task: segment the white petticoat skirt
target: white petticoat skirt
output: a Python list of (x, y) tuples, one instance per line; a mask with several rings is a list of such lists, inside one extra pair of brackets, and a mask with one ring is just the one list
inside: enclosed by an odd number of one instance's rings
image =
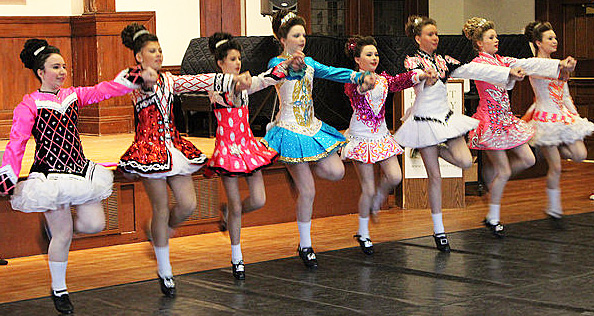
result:
[(154, 179), (164, 179), (168, 177), (182, 175), (190, 175), (199, 170), (207, 163), (201, 164), (197, 164), (193, 163), (180, 151), (172, 145), (168, 143), (166, 143), (167, 148), (171, 154), (171, 170), (166, 172), (144, 173), (133, 171), (135, 170), (126, 171), (131, 173), (136, 174), (142, 177)]
[(478, 125), (479, 121), (473, 118), (460, 114), (453, 113), (445, 122), (440, 122), (428, 120), (415, 120), (412, 114), (395, 133), (394, 137), (399, 144), (403, 147), (416, 148), (422, 148), (439, 144), (444, 142), (450, 139), (459, 137), (464, 135), (471, 130), (475, 129)]
[(573, 116), (575, 120), (572, 124), (566, 124), (563, 122), (545, 122), (534, 120), (529, 121), (530, 125), (534, 126), (535, 130), (534, 136), (529, 143), (532, 146), (558, 146), (562, 144), (571, 144), (577, 141), (583, 140), (586, 136), (591, 135), (594, 131), (594, 124), (586, 119), (577, 115)]
[(112, 192), (113, 182), (113, 172), (102, 166), (90, 161), (86, 172), (85, 177), (71, 174), (55, 173), (51, 173), (46, 176), (42, 173), (34, 172), (29, 175), (28, 179), (17, 183), (14, 193), (11, 198), (11, 204), (13, 209), (25, 212), (44, 212), (50, 210), (55, 210), (62, 206), (79, 205), (96, 202), (103, 200), (110, 196)]

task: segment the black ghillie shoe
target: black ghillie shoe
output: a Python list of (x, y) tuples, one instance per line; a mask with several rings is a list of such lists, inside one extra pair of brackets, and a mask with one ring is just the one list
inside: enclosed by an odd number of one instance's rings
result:
[(173, 277), (167, 278), (162, 278), (159, 274), (159, 282), (162, 293), (167, 297), (171, 298), (176, 296), (176, 286)]
[(495, 223), (497, 224), (492, 224), (489, 220), (485, 219), (484, 218), (483, 223), (487, 229), (488, 228), (494, 236), (498, 238), (502, 238), (505, 236), (504, 231), (504, 225), (499, 222)]
[(361, 249), (364, 254), (368, 255), (372, 255), (374, 252), (374, 248), (372, 242), (369, 238), (362, 239), (360, 235), (357, 234), (353, 236), (359, 243)]
[(241, 260), (240, 262), (236, 264), (232, 262), (231, 261), (232, 265), (233, 276), (238, 280), (245, 280), (245, 269), (244, 262)]
[(440, 233), (442, 234), (434, 235), (433, 235), (436, 245), (437, 249), (443, 252), (449, 253), (451, 251), (450, 247), (449, 242), (445, 233)]
[(299, 255), (303, 262), (306, 267), (311, 269), (315, 269), (319, 266), (318, 265), (317, 259), (314, 251), (312, 247), (301, 248), (300, 245), (297, 250)]
[[(74, 308), (69, 298), (69, 295), (66, 290), (56, 291), (51, 290), (51, 296), (55, 307), (57, 311), (63, 314), (71, 314), (74, 312)], [(65, 293), (63, 294), (59, 295), (61, 294), (59, 293)]]

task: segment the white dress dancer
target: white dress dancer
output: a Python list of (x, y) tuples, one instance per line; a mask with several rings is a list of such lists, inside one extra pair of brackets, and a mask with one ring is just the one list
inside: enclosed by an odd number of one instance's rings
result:
[(550, 79), (535, 77), (530, 77), (530, 82), (533, 88), (536, 99), (530, 110), (533, 110), (532, 118), (528, 123), (535, 127), (536, 133), (529, 143), (533, 146), (558, 146), (564, 144), (570, 144), (583, 139), (594, 132), (594, 123), (590, 122), (585, 118), (580, 117), (570, 95), (568, 86), (566, 81), (555, 79)]
[(409, 56), (405, 61), (405, 66), (408, 70), (433, 68), (437, 72), (440, 79), (433, 86), (418, 85), (414, 86), (416, 97), (413, 105), (405, 114), (402, 125), (397, 131), (394, 136), (398, 143), (405, 147), (414, 148), (421, 148), (439, 144), (465, 134), (478, 126), (479, 121), (465, 115), (453, 112), (448, 102), (446, 83), (449, 77), (479, 80), (506, 87), (515, 81), (509, 81), (509, 68), (470, 62), (472, 63), (463, 64), (447, 55), (443, 56), (436, 54), (432, 56), (419, 49), (414, 56)]

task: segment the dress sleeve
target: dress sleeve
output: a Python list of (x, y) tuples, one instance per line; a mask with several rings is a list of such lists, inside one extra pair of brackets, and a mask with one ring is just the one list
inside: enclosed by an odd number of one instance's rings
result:
[(510, 58), (512, 59), (508, 66), (512, 68), (519, 67), (523, 69), (527, 76), (534, 76), (544, 78), (557, 79), (560, 74), (560, 66), (559, 68), (560, 61), (556, 59), (540, 58), (532, 58), (520, 59)]
[(257, 76), (252, 76), (252, 85), (247, 91), (248, 94), (251, 94), (266, 88), (272, 85), (274, 85), (287, 76), (287, 68), (280, 63), (275, 66), (262, 73)]
[(414, 70), (392, 76), (384, 72), (380, 75), (387, 79), (388, 84), (388, 88), (390, 92), (396, 92), (404, 90), (413, 86), (419, 83), (419, 76), (422, 71), (418, 69)]
[(369, 108), (365, 95), (358, 92), (358, 87), (356, 84), (346, 83), (345, 86), (345, 93), (348, 97), (351, 103), (352, 108), (356, 112), (361, 112), (365, 108)]
[(363, 75), (365, 73), (355, 71), (350, 69), (344, 68), (333, 67), (324, 65), (310, 58), (305, 58), (310, 60), (311, 64), (314, 69), (314, 77), (321, 78), (338, 82), (345, 83), (358, 83)]
[(228, 92), (233, 92), (233, 75), (217, 73), (208, 73), (210, 74), (186, 75), (177, 76), (171, 75), (173, 79), (173, 90), (175, 94), (179, 94), (187, 92), (205, 91)]
[(509, 76), (510, 68), (507, 67), (491, 65), (474, 62), (460, 65), (450, 75), (450, 77), (459, 78), (470, 79), (488, 82), (495, 85), (506, 87), (510, 81)]
[(22, 101), (15, 109), (13, 113), (13, 121), (9, 137), (9, 141), (6, 147), (2, 161), (2, 168), (0, 168), (0, 193), (5, 194), (11, 194), (18, 180), (18, 176), (21, 170), (23, 158), (27, 143), (31, 136), (32, 130), (35, 120), (37, 111), (33, 102), (28, 102)]
[(79, 101), (79, 106), (83, 107), (83, 106), (96, 103), (114, 97), (125, 95), (139, 88), (142, 81), (139, 75), (139, 68), (132, 68), (132, 69), (121, 71), (113, 81), (103, 81), (96, 85), (88, 87), (74, 87)]
[(405, 60), (404, 61), (404, 66), (408, 71), (416, 69), (420, 70), (424, 70), (424, 66), (419, 57), (415, 56), (407, 56)]

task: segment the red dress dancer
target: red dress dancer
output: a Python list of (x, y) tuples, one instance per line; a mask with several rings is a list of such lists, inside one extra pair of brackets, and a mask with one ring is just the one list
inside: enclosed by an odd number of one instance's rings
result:
[(252, 86), (247, 90), (242, 92), (240, 97), (233, 101), (229, 98), (228, 94), (209, 93), (213, 106), (218, 125), (214, 153), (208, 163), (207, 176), (211, 176), (213, 172), (220, 175), (229, 176), (249, 175), (258, 170), (272, 164), (278, 155), (276, 151), (269, 149), (254, 137), (249, 124), (249, 111), (248, 106), (249, 94), (256, 92), (276, 83), (280, 79), (286, 76), (276, 67), (260, 75), (252, 77)]
[(200, 169), (207, 160), (206, 156), (189, 141), (181, 137), (174, 124), (172, 109), (173, 101), (173, 95), (186, 92), (215, 90), (221, 92), (232, 91), (233, 75), (215, 74), (209, 74), (174, 76), (169, 73), (161, 74), (157, 84), (147, 91), (139, 89), (133, 92), (133, 99), (135, 110), (136, 133), (133, 143), (120, 159), (119, 166), (127, 172), (134, 173), (150, 178), (165, 178), (170, 176), (190, 174)]

